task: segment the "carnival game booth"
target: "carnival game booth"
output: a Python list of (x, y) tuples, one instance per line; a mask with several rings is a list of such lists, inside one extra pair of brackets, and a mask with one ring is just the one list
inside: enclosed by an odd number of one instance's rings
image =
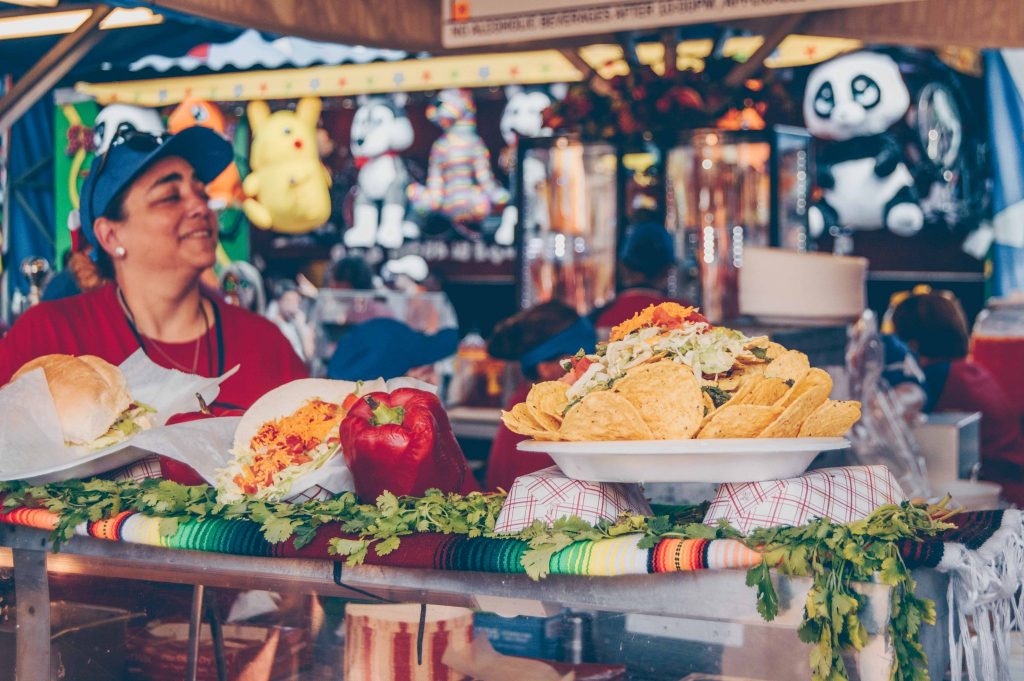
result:
[[(188, 642), (164, 629), (149, 630), (142, 650), (178, 650), (191, 677), (206, 649), (215, 664), (229, 637), (213, 617), (208, 650), (201, 637), (204, 586), (246, 586), (412, 604), (412, 609), (346, 609), (344, 659), (331, 661), (351, 678), (507, 678), (559, 678), (570, 670), (584, 678), (891, 678), (939, 677), (1013, 678), (1008, 635), (1016, 624), (1022, 520), (1015, 510), (953, 514), (950, 500), (915, 501), (901, 471), (864, 465), (802, 474), (813, 457), (859, 436), (875, 407), (842, 388), (803, 354), (764, 339), (711, 325), (693, 309), (654, 309), (614, 332), (608, 345), (572, 359), (564, 380), (540, 384), (505, 416), (508, 426), (533, 439), (527, 447), (550, 455), (559, 467), (520, 478), (508, 493), (474, 494), (444, 412), (420, 385), (316, 383), (273, 390), (239, 421), (217, 420), (144, 430), (110, 450), (90, 453), (64, 446), (55, 411), (38, 412), (49, 424), (15, 424), (5, 436), (4, 558), (14, 567), (17, 675), (46, 678), (62, 657), (51, 657), (49, 574), (74, 573), (196, 584)], [(81, 481), (118, 455), (120, 464), (139, 454), (122, 445), (182, 458), (212, 484), (188, 487), (166, 482)], [(651, 508), (639, 484), (655, 480), (721, 483), (707, 507)], [(299, 457), (277, 454), (280, 426), (309, 411), (330, 416)], [(47, 382), (38, 370), (2, 389), (18, 405), (25, 390), (46, 404)], [(602, 664), (570, 669), (510, 659), (509, 655)], [(479, 619), (445, 604), (539, 620)], [(489, 634), (538, 644), (516, 649)], [(279, 16), (295, 21), (303, 11), (287, 4)], [(796, 639), (806, 642), (806, 657), (790, 654)], [(553, 613), (563, 625), (560, 636), (548, 629)], [(405, 441), (381, 436), (384, 428), (405, 434)], [(858, 364), (869, 375), (873, 360)]]

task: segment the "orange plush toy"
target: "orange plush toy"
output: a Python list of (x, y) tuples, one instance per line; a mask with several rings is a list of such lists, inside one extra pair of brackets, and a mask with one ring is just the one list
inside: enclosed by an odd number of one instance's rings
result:
[[(175, 134), (186, 128), (196, 126), (208, 127), (226, 137), (226, 123), (223, 113), (216, 105), (206, 101), (195, 99), (185, 99), (168, 117), (168, 131)], [(244, 198), (242, 191), (240, 174), (235, 164), (231, 163), (220, 175), (207, 185), (207, 192), (214, 206), (220, 208), (241, 202)]]

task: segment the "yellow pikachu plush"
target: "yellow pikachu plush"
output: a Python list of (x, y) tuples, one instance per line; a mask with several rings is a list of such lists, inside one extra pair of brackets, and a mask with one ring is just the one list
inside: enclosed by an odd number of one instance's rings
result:
[(284, 233), (297, 234), (311, 231), (323, 225), (329, 218), (331, 207), (329, 191), (331, 180), (329, 173), (320, 161), (315, 131), (322, 105), (318, 98), (301, 98), (295, 111), (283, 110), (272, 114), (266, 101), (253, 101), (248, 105), (247, 112), (253, 136), (250, 154), (251, 173), (244, 179), (243, 188), (246, 198), (243, 204), (244, 212), (251, 222), (258, 227)]

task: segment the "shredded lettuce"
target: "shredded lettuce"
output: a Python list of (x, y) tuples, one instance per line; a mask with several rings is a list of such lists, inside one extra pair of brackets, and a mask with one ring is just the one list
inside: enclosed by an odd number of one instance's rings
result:
[(738, 331), (721, 327), (709, 328), (708, 324), (697, 322), (675, 329), (667, 330), (656, 327), (642, 328), (619, 340), (599, 346), (596, 353), (587, 356), (594, 362), (571, 386), (567, 394), (571, 406), (593, 391), (607, 389), (633, 367), (661, 356), (691, 368), (701, 384), (705, 375), (712, 376), (730, 371), (734, 366), (737, 356), (750, 353), (743, 347), (750, 340)]
[(89, 452), (94, 452), (102, 450), (126, 440), (138, 433), (152, 427), (151, 414), (155, 413), (155, 409), (145, 404), (136, 402), (129, 406), (111, 426), (105, 434), (85, 445)]
[[(275, 474), (271, 486), (259, 489), (248, 497), (270, 501), (279, 501), (293, 492), (298, 492), (303, 490), (293, 490), (294, 483), (301, 477), (320, 468), (340, 452), (341, 445), (340, 440), (328, 440), (320, 444), (309, 452), (311, 460), (299, 465), (291, 465)], [(239, 500), (243, 497), (242, 489), (233, 479), (241, 474), (244, 467), (253, 461), (259, 454), (247, 449), (242, 451), (232, 450), (233, 459), (226, 467), (217, 470), (215, 483), (219, 492), (218, 500), (223, 503), (232, 503)]]

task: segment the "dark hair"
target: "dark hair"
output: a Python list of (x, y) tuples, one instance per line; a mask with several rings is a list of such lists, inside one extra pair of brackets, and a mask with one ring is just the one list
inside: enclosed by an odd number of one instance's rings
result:
[(676, 261), (674, 238), (660, 222), (650, 221), (642, 221), (633, 224), (627, 232), (621, 250), (619, 262), (625, 267), (641, 276), (649, 283), (655, 283), (666, 275)]
[[(125, 220), (124, 203), (130, 185), (128, 186), (111, 199), (104, 212), (100, 217), (119, 222)], [(100, 275), (106, 279), (113, 279), (115, 274), (111, 256), (100, 245), (94, 244), (95, 259)], [(94, 234), (95, 232), (94, 226), (90, 226)]]
[(909, 297), (898, 305), (893, 312), (892, 319), (896, 335), (905, 342), (911, 345), (917, 354), (924, 358), (935, 359), (959, 359), (968, 355), (969, 333), (966, 316), (958, 300), (954, 297), (932, 292)]
[(348, 256), (338, 261), (334, 267), (332, 274), (333, 283), (347, 282), (353, 290), (370, 290), (374, 289), (372, 269), (363, 258), (356, 256)]
[(517, 360), (527, 352), (570, 327), (580, 318), (576, 310), (559, 301), (549, 301), (522, 311), (504, 320), (497, 325), (487, 346), (488, 353), (495, 358), (509, 360)]

